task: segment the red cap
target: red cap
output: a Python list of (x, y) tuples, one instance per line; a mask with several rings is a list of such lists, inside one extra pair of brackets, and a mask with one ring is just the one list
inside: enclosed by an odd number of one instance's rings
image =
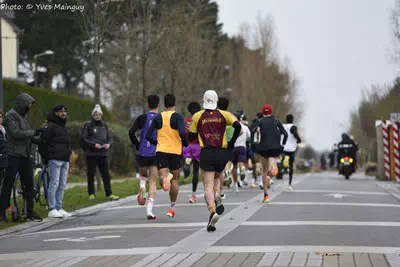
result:
[(264, 115), (272, 115), (272, 108), (270, 104), (265, 104), (263, 107), (262, 111)]

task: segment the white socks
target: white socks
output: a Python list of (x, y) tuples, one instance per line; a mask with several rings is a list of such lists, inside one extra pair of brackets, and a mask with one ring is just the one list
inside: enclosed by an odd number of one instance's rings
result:
[(144, 188), (145, 190), (146, 186), (146, 181), (141, 179), (140, 182), (140, 188)]
[(150, 198), (149, 197), (147, 204), (147, 214), (152, 214), (152, 210), (154, 202), (155, 202), (154, 199)]

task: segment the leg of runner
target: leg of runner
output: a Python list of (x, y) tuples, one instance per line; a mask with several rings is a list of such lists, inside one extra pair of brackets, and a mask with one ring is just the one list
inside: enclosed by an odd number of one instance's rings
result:
[(245, 162), (239, 162), (239, 168), (240, 174), (240, 178), (243, 184), (243, 185), (247, 186), (248, 184), (246, 180), (245, 182), (246, 174), (246, 167)]
[(263, 172), (263, 174), (262, 178), (263, 182), (264, 196), (263, 201), (264, 203), (268, 203), (270, 201), (267, 190), (268, 190), (269, 186), (269, 175), (270, 169), (269, 162), (269, 158), (264, 158), (264, 156), (261, 160)]
[(259, 189), (264, 189), (263, 184), (262, 176), (263, 174), (263, 169), (262, 164), (261, 162), (257, 162), (256, 165), (256, 171), (257, 181), (257, 185), (261, 188)]
[(209, 212), (209, 219), (207, 227), (207, 232), (212, 232), (216, 230), (215, 224), (218, 222), (219, 218), (218, 214), (216, 213), (215, 206), (215, 201), (214, 182), (218, 180), (219, 179), (214, 179), (215, 177), (215, 173), (213, 172), (202, 171), (202, 175), (204, 187), (204, 196)]
[(218, 177), (216, 173), (216, 180), (217, 178), (221, 181), (219, 183), (220, 185), (220, 195), (221, 199), (226, 199), (226, 196), (224, 192), (225, 180), (226, 178), (224, 173), (226, 172), (224, 171), (220, 173), (219, 173)]
[(197, 199), (196, 198), (196, 194), (198, 183), (199, 175), (199, 171), (200, 165), (199, 161), (195, 160), (193, 162), (193, 171), (192, 188), (192, 195), (190, 199), (189, 200), (190, 203), (196, 203)]
[(222, 172), (218, 173), (216, 171), (214, 181), (215, 203), (216, 207), (216, 213), (219, 215), (223, 214), (224, 210), (224, 207), (222, 203), (222, 199), (220, 191), (221, 183), (221, 179), (219, 178), (222, 174)]
[(148, 182), (148, 175), (149, 169), (146, 167), (142, 167), (139, 169), (140, 177), (140, 190), (137, 197), (137, 201), (138, 205), (145, 205), (147, 197), (146, 190), (146, 186)]
[(149, 196), (147, 204), (147, 219), (152, 220), (156, 219), (156, 217), (153, 213), (152, 211), (153, 207), (156, 197), (156, 192), (157, 188), (156, 184), (157, 178), (157, 167), (153, 166), (154, 167), (149, 167)]
[(176, 201), (178, 196), (179, 190), (179, 181), (180, 173), (181, 169), (176, 170), (172, 171), (173, 177), (171, 181), (171, 185), (169, 193), (171, 204), (169, 211), (167, 212), (167, 216), (171, 218), (173, 218), (175, 215), (175, 209)]
[(235, 192), (239, 192), (239, 183), (238, 178), (237, 165), (233, 165), (233, 171), (232, 171), (234, 183), (234, 188)]
[(292, 185), (293, 172), (294, 162), (295, 152), (290, 152), (289, 154), (288, 152), (289, 160), (289, 181), (288, 190), (291, 191), (293, 190)]

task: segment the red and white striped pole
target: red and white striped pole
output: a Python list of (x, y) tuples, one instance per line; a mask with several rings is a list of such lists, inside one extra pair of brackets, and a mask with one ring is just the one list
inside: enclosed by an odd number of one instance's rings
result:
[(400, 182), (400, 145), (399, 140), (400, 142), (399, 135), (400, 122), (394, 122), (392, 126), (393, 142), (394, 154), (393, 152), (394, 157), (394, 161), (395, 177), (397, 182)]
[(382, 123), (383, 129), (383, 135), (384, 153), (384, 170), (385, 178), (389, 180), (390, 180), (390, 149), (389, 134), (388, 130), (389, 124), (390, 122), (386, 120), (383, 120), (383, 125)]

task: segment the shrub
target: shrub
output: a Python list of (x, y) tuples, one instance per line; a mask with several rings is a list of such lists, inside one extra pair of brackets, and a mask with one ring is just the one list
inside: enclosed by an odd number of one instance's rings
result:
[[(113, 139), (113, 144), (109, 153), (109, 157), (110, 169), (113, 173), (120, 174), (127, 174), (133, 171), (135, 162), (134, 152), (128, 134), (128, 128), (119, 125), (114, 123), (107, 122), (109, 129)], [(81, 148), (80, 137), (81, 130), (84, 122), (78, 121), (74, 121), (72, 122), (68, 122), (67, 126), (70, 131), (72, 142), (72, 150), (79, 156), (76, 158), (76, 162), (72, 163), (77, 169), (79, 174), (84, 174), (84, 170), (86, 169), (86, 164), (85, 155), (83, 149)]]
[[(95, 105), (93, 101), (72, 96), (68, 96), (60, 93), (54, 92), (49, 89), (35, 88), (18, 82), (5, 79), (3, 80), (4, 94), (4, 106), (3, 111), (6, 112), (14, 105), (16, 96), (22, 93), (27, 93), (33, 97), (36, 101), (29, 113), (29, 118), (30, 122), (34, 128), (40, 127), (47, 117), (48, 112), (57, 104), (64, 104), (68, 109), (68, 116), (71, 121), (75, 120), (80, 121), (84, 120), (83, 115), (90, 118), (91, 112)], [(112, 121), (112, 114), (102, 105), (103, 113), (103, 118), (108, 121)]]

